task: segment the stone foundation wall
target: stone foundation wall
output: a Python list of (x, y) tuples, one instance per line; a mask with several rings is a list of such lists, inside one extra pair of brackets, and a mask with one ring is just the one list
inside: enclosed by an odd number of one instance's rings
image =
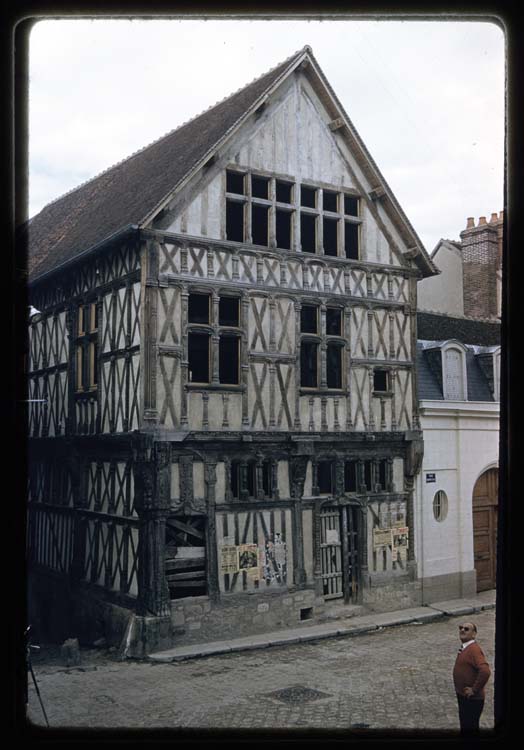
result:
[(446, 575), (434, 576), (421, 579), (422, 593), (422, 603), (425, 604), (452, 599), (465, 598), (472, 596), (476, 596), (476, 573), (473, 569), (472, 571), (454, 573)]
[(366, 609), (376, 612), (385, 612), (421, 606), (421, 583), (410, 574), (396, 577), (370, 576), (367, 587), (362, 590), (362, 603)]
[(213, 603), (205, 596), (172, 601), (173, 646), (179, 645), (248, 636), (274, 630), (297, 627), (313, 620), (324, 611), (323, 598), (318, 599), (312, 589), (291, 592), (287, 591), (276, 593), (235, 595), (223, 596), (219, 602)]

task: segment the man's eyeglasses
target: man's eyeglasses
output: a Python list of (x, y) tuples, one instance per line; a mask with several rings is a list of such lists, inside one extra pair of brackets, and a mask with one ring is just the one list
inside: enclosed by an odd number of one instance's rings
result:
[(459, 631), (468, 631), (472, 629), (470, 627), (460, 626), (459, 627)]

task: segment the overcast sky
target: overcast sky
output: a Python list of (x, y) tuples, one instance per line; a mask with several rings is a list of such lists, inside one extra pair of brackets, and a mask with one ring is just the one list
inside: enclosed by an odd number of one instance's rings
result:
[(428, 252), (432, 252), (439, 238), (458, 239), (468, 216), (488, 218), (503, 208), (504, 85), (504, 38), (502, 30), (493, 24), (479, 22), (347, 21), (141, 20), (46, 20), (37, 22), (30, 35), (29, 144), (29, 216), (33, 216), (49, 202), (162, 136), (269, 70), (309, 43), (316, 59)]

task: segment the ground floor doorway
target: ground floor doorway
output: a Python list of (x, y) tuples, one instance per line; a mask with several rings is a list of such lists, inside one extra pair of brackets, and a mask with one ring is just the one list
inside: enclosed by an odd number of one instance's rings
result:
[(498, 515), (498, 469), (492, 468), (483, 473), (476, 482), (473, 492), (472, 506), (473, 510), (474, 564), (476, 572), (477, 586), (478, 592), (495, 588), (496, 582), (497, 521)]
[(342, 599), (347, 603), (356, 603), (359, 592), (359, 558), (358, 551), (359, 529), (359, 507), (351, 505), (341, 506), (323, 506), (320, 512), (320, 545), (322, 588), (325, 599)]

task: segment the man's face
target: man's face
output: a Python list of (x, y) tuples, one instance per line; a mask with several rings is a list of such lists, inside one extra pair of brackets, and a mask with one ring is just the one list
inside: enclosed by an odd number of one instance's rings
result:
[(474, 626), (472, 623), (464, 623), (459, 625), (459, 637), (462, 643), (464, 643), (470, 640), (474, 639), (476, 634)]

